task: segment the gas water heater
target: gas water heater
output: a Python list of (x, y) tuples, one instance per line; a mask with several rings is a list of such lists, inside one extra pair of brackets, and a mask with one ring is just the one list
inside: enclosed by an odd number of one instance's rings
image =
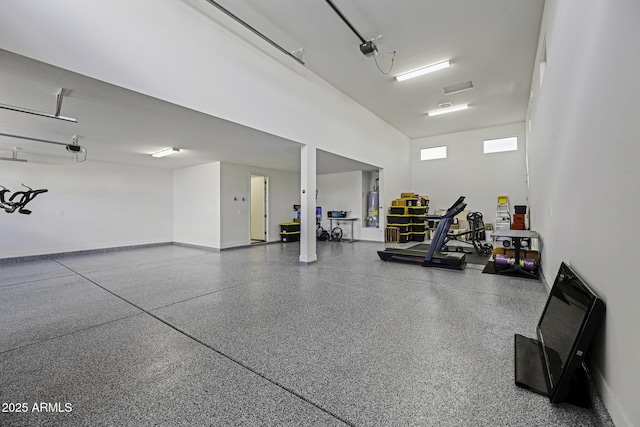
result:
[(378, 192), (374, 190), (368, 193), (367, 206), (367, 227), (378, 227), (379, 223), (379, 197)]

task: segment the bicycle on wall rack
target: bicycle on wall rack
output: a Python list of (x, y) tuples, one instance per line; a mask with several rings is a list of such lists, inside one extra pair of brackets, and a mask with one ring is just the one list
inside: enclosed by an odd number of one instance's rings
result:
[(46, 189), (33, 190), (31, 187), (21, 184), (29, 190), (27, 191), (17, 191), (12, 194), (8, 201), (5, 198), (5, 194), (11, 191), (5, 187), (0, 185), (0, 208), (4, 210), (8, 213), (13, 213), (17, 210), (21, 214), (29, 215), (33, 212), (29, 209), (25, 209), (26, 204), (33, 200), (38, 195), (49, 191)]

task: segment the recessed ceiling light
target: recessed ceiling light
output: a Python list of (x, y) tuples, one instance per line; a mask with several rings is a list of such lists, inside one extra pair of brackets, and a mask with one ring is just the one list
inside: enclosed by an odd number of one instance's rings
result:
[(167, 148), (160, 151), (151, 154), (152, 156), (157, 158), (166, 156), (180, 152), (180, 149), (176, 148)]
[(435, 116), (439, 115), (467, 109), (470, 106), (467, 104), (461, 104), (459, 105), (453, 106), (445, 108), (441, 108), (437, 110), (433, 110), (427, 113), (428, 116)]
[(406, 73), (396, 76), (397, 81), (402, 81), (416, 77), (436, 71), (446, 68), (450, 67), (450, 61), (448, 60), (442, 62), (425, 67)]

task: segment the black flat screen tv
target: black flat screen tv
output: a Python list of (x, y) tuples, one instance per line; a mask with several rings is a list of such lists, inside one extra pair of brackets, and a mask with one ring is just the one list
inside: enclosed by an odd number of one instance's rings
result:
[(588, 395), (585, 389), (585, 374), (582, 364), (591, 342), (598, 329), (604, 314), (604, 303), (578, 276), (567, 264), (562, 263), (558, 272), (536, 329), (537, 340), (515, 334), (515, 382), (519, 386), (547, 396), (554, 403), (568, 402), (583, 406), (588, 406)]

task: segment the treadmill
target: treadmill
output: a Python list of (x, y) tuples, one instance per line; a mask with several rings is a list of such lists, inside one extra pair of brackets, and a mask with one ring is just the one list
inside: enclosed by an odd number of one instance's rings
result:
[(383, 251), (377, 251), (381, 260), (386, 261), (393, 260), (398, 261), (419, 262), (424, 267), (440, 267), (454, 269), (463, 269), (466, 263), (464, 252), (441, 252), (444, 244), (447, 237), (447, 233), (454, 220), (454, 217), (465, 209), (466, 205), (464, 201), (465, 197), (461, 196), (442, 216), (427, 216), (427, 220), (439, 220), (428, 250), (391, 248), (387, 248)]

